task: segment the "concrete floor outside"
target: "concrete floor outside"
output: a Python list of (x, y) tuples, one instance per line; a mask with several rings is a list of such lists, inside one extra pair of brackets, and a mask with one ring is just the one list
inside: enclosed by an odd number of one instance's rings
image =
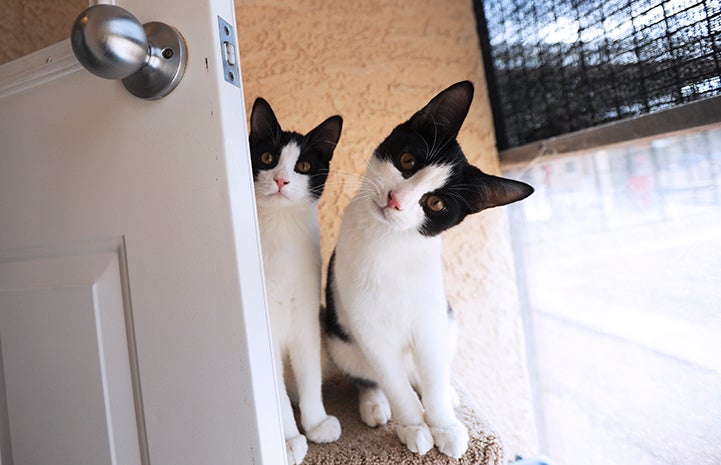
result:
[(546, 454), (554, 465), (630, 465), (721, 464), (721, 253), (721, 127), (713, 130), (602, 151), (539, 161), (530, 168), (505, 173), (530, 182), (538, 190), (515, 213), (511, 224), (521, 256), (519, 273), (527, 289), (526, 313), (531, 360), (538, 395), (539, 423)]

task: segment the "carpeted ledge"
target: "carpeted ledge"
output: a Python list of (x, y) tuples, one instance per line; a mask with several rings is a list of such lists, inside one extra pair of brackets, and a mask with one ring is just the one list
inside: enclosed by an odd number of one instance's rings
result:
[(503, 446), (496, 432), (472, 405), (472, 401), (462, 388), (456, 385), (461, 405), (456, 411), (458, 417), (469, 429), (470, 440), (467, 452), (458, 460), (448, 457), (434, 448), (422, 457), (412, 453), (398, 440), (393, 422), (379, 428), (370, 428), (361, 421), (357, 406), (358, 395), (354, 386), (344, 378), (336, 377), (324, 383), (324, 399), (327, 412), (339, 418), (343, 431), (339, 441), (329, 444), (318, 444), (310, 443), (308, 452), (302, 465), (396, 465), (429, 464), (478, 465), (500, 465), (505, 462)]

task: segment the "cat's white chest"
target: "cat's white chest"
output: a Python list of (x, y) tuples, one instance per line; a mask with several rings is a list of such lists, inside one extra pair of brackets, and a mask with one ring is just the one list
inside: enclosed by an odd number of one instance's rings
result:
[(368, 326), (397, 335), (403, 334), (408, 338), (421, 325), (438, 315), (444, 315), (446, 303), (440, 254), (440, 238), (422, 237), (413, 230), (403, 234), (384, 232), (382, 228), (375, 228), (359, 207), (352, 204), (346, 212), (338, 244), (335, 271), (337, 284), (354, 304), (345, 308), (351, 328), (362, 331)]
[(320, 303), (320, 287), (321, 265), (319, 243), (318, 223), (313, 211), (307, 212), (296, 211), (291, 213), (274, 211), (269, 212), (259, 207), (259, 224), (267, 297), (273, 335), (278, 341), (291, 339), (294, 331), (300, 329), (299, 324), (308, 320), (307, 315), (317, 315)]

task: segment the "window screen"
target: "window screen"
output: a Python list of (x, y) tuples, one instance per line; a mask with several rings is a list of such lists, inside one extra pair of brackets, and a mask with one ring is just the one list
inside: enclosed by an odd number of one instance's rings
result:
[(531, 142), (721, 94), (721, 1), (711, 0), (474, 0), (494, 111), (499, 149), (515, 147)]

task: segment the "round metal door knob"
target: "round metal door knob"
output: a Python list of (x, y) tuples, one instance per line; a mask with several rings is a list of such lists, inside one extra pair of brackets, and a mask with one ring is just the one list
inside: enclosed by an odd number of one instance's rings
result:
[(82, 12), (74, 22), (71, 34), (71, 44), (78, 61), (89, 71), (98, 76), (109, 79), (122, 79), (124, 85), (130, 92), (139, 97), (149, 99), (155, 99), (163, 97), (172, 91), (180, 81), (184, 73), (187, 53), (184, 40), (177, 30), (163, 23), (153, 22), (142, 25), (134, 15), (120, 7), (113, 5), (100, 4), (91, 7)]

